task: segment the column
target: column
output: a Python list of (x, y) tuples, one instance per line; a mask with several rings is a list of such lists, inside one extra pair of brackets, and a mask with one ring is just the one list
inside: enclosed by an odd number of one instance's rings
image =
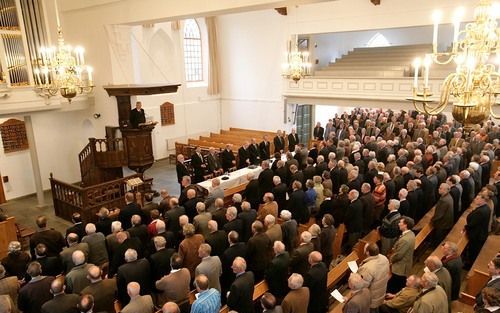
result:
[(26, 115), (24, 118), (28, 141), (32, 166), (35, 185), (37, 198), (37, 208), (42, 208), (46, 207), (44, 196), (43, 187), (41, 177), (40, 169), (37, 151), (33, 128), (31, 117), (30, 115)]

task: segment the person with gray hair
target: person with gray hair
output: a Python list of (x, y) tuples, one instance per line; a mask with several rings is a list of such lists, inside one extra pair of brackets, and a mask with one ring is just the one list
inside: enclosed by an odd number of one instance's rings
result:
[(7, 276), (7, 274), (6, 270), (4, 266), (0, 264), (0, 295), (5, 295), (10, 296), (10, 297), (16, 306), (17, 304), (17, 299), (19, 290), (19, 286), (18, 279), (16, 276)]
[(127, 305), (122, 308), (121, 312), (124, 313), (150, 312), (154, 312), (154, 306), (151, 295), (145, 295), (141, 296), (141, 286), (136, 282), (131, 282), (127, 284), (127, 293), (130, 297), (130, 301)]
[(276, 223), (276, 218), (272, 215), (270, 214), (266, 216), (264, 220), (264, 224), (266, 229), (266, 235), (270, 238), (272, 243), (276, 241), (281, 241), (282, 239), (282, 229), (280, 225)]
[(351, 293), (349, 297), (345, 297), (343, 312), (356, 312), (354, 313), (370, 312), (370, 306), (371, 298), (370, 291), (366, 287), (366, 282), (360, 274), (355, 273), (351, 273), (351, 274), (348, 280), (348, 285), (351, 290)]
[(285, 249), (285, 245), (280, 241), (275, 241), (273, 245), (274, 257), (271, 261), (267, 269), (266, 268), (265, 278), (269, 286), (269, 290), (280, 302), (287, 293), (288, 285), (287, 281), (288, 277), (288, 270), (290, 261), (289, 253)]
[(211, 245), (204, 243), (200, 245), (198, 250), (198, 254), (201, 259), (200, 264), (196, 267), (195, 272), (195, 278), (199, 275), (204, 275), (208, 278), (208, 282), (209, 288), (214, 288), (218, 291), (221, 292), (220, 276), (222, 275), (222, 264), (218, 256), (211, 256)]
[(458, 247), (456, 243), (449, 241), (445, 241), (441, 247), (443, 254), (442, 260), (443, 266), (449, 271), (451, 278), (451, 300), (453, 301), (459, 299), (461, 280), (461, 275), (463, 264), (461, 257), (458, 253)]
[(142, 287), (142, 294), (150, 294), (152, 282), (151, 281), (151, 270), (149, 262), (144, 258), (138, 259), (138, 252), (134, 249), (127, 249), (125, 252), (125, 259), (126, 263), (122, 265), (118, 268), (116, 281), (118, 290), (117, 297), (123, 307), (130, 302), (130, 298), (127, 292), (127, 285), (131, 282), (136, 282)]
[(291, 253), (295, 247), (297, 234), (297, 230), (298, 224), (296, 220), (292, 219), (292, 215), (290, 211), (286, 210), (281, 210), (280, 216), (283, 221), (282, 225), (281, 223), (282, 231), (283, 243), (284, 243), (288, 252)]
[(346, 251), (350, 251), (350, 250), (358, 240), (361, 236), (363, 229), (363, 204), (360, 199), (358, 199), (360, 193), (356, 190), (351, 190), (348, 194), (348, 198), (350, 202), (344, 217), (344, 222), (348, 235), (348, 239), (347, 243), (345, 247)]
[(27, 273), (31, 278), (30, 283), (24, 285), (19, 291), (19, 295), (17, 299), (17, 307), (24, 313), (40, 313), (42, 305), (53, 298), (52, 294), (50, 292), (50, 287), (55, 278), (51, 276), (42, 276), (42, 270), (40, 262), (33, 261), (28, 266)]
[(413, 305), (420, 292), (421, 285), (420, 284), (420, 278), (415, 275), (410, 275), (406, 281), (406, 286), (400, 291), (396, 294), (386, 294), (386, 299), (383, 304), (379, 308), (379, 313), (398, 313), (402, 312), (406, 313)]
[(246, 201), (244, 201), (241, 206), (242, 210), (242, 212), (238, 214), (238, 218), (242, 220), (243, 224), (243, 228), (242, 233), (239, 233), (241, 241), (245, 242), (249, 241), (248, 240), (252, 235), (252, 231), (251, 227), (253, 222), (256, 220), (257, 214), (256, 210), (252, 209), (250, 203)]
[(89, 294), (93, 296), (95, 304), (93, 309), (97, 312), (104, 311), (109, 312), (113, 312), (114, 308), (114, 303), (115, 295), (117, 290), (116, 281), (114, 278), (109, 278), (101, 279), (102, 272), (100, 268), (96, 266), (89, 267), (87, 277), (90, 281), (90, 285), (82, 290), (81, 294)]
[(26, 269), (31, 259), (28, 253), (22, 251), (21, 247), (21, 243), (18, 241), (11, 241), (8, 245), (8, 255), (1, 260), (1, 264), (4, 266), (8, 276), (16, 276), (20, 280), (24, 279)]
[(51, 284), (50, 291), (53, 296), (53, 299), (43, 304), (41, 308), (41, 313), (73, 312), (79, 302), (80, 298), (78, 294), (66, 294), (65, 291), (64, 278), (56, 278)]
[(283, 300), (281, 305), (283, 313), (308, 313), (308, 306), (309, 302), (310, 292), (309, 288), (303, 286), (304, 281), (303, 276), (297, 273), (292, 273), (288, 279), (288, 286), (290, 290), (287, 294)]
[(380, 234), (381, 240), (381, 253), (386, 256), (396, 241), (400, 234), (398, 225), (401, 215), (398, 210), (400, 206), (400, 201), (392, 198), (389, 202), (388, 207), (389, 213), (382, 219), (382, 223), (378, 230)]
[(72, 260), (72, 256), (74, 252), (78, 250), (83, 252), (86, 258), (88, 258), (89, 252), (89, 247), (88, 243), (79, 242), (79, 236), (75, 233), (68, 234), (66, 239), (68, 247), (63, 249), (60, 253), (61, 262), (66, 273), (68, 273), (75, 265)]
[(196, 209), (198, 214), (194, 217), (193, 222), (194, 227), (195, 225), (195, 232), (204, 236), (205, 237), (207, 237), (209, 233), (208, 224), (208, 222), (212, 219), (212, 215), (211, 213), (206, 211), (206, 207), (204, 203), (199, 201), (196, 205)]
[(301, 232), (300, 238), (301, 242), (299, 246), (294, 250), (291, 257), (290, 266), (292, 272), (304, 275), (308, 272), (309, 268), (308, 257), (310, 253), (314, 250), (314, 246), (311, 242), (312, 236), (308, 231)]
[(227, 305), (229, 309), (242, 313), (254, 313), (254, 308), (253, 297), (255, 280), (254, 275), (251, 271), (246, 272), (247, 264), (244, 258), (240, 257), (236, 257), (233, 262), (232, 267), (233, 272), (236, 276), (236, 278), (231, 285), (227, 298)]
[(237, 208), (238, 212), (241, 212), (241, 207), (243, 199), (242, 195), (239, 193), (234, 193), (232, 197), (233, 206), (235, 206)]
[(82, 243), (87, 243), (89, 248), (89, 263), (91, 263), (100, 266), (109, 261), (108, 254), (106, 246), (106, 240), (103, 234), (96, 232), (96, 227), (94, 223), (89, 223), (85, 226), (85, 230), (87, 235), (82, 238)]
[(442, 288), (438, 285), (439, 279), (434, 273), (430, 272), (426, 272), (421, 276), (422, 291), (417, 298), (413, 306), (412, 311), (414, 313), (439, 313), (448, 312), (448, 301), (446, 293)]
[(425, 265), (424, 272), (431, 272), (437, 275), (439, 281), (437, 285), (441, 286), (446, 293), (447, 294), (448, 302), (451, 303), (451, 297), (452, 279), (450, 274), (446, 268), (444, 268), (442, 262), (437, 256), (431, 255), (424, 262)]
[(170, 272), (170, 258), (175, 252), (175, 250), (171, 248), (166, 248), (167, 242), (165, 237), (161, 236), (157, 236), (153, 238), (153, 242), (155, 247), (156, 252), (150, 255), (149, 259), (154, 280), (158, 280), (162, 277)]
[(72, 259), (74, 266), (71, 270), (65, 277), (66, 291), (69, 293), (74, 293), (78, 294), (86, 287), (91, 284), (87, 277), (88, 270), (93, 264), (86, 263), (86, 258), (84, 253), (79, 250), (75, 250), (72, 255)]
[(243, 229), (243, 222), (242, 220), (237, 218), (238, 213), (236, 207), (232, 206), (231, 206), (227, 208), (226, 212), (225, 217), (227, 221), (223, 226), (224, 232), (228, 233), (233, 230), (239, 233), (242, 233)]
[(448, 233), (453, 226), (454, 222), (454, 206), (453, 199), (449, 192), (451, 187), (446, 183), (442, 183), (439, 187), (439, 193), (441, 196), (437, 202), (435, 206), (435, 212), (431, 220), (432, 225), (434, 230), (434, 234), (432, 242), (434, 247), (438, 246)]

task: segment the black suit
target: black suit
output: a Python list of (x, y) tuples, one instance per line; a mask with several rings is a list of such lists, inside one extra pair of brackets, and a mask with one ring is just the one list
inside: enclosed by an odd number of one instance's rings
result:
[(100, 217), (98, 221), (95, 224), (97, 233), (98, 232), (100, 232), (104, 234), (104, 236), (111, 234), (111, 227), (112, 221), (111, 219), (107, 217), (103, 218)]
[(309, 268), (308, 257), (310, 253), (315, 249), (312, 243), (306, 243), (308, 244), (303, 244), (298, 247), (293, 251), (290, 262), (290, 269), (292, 273), (297, 273), (303, 276), (308, 272)]
[(183, 176), (190, 176), (189, 170), (187, 168), (184, 164), (185, 163), (177, 162), (176, 165), (176, 169), (177, 179), (180, 185)]
[(249, 154), (250, 163), (254, 165), (258, 165), (260, 162), (260, 156), (259, 149), (257, 144), (250, 144), (248, 148)]
[(451, 291), (451, 300), (453, 301), (459, 299), (461, 280), (461, 274), (463, 265), (462, 260), (460, 256), (454, 256), (449, 258), (443, 257), (442, 260), (443, 266), (447, 269), (450, 274), (452, 280)]
[(488, 230), (490, 214), (490, 208), (485, 204), (473, 210), (467, 217), (467, 223), (465, 226), (466, 234), (469, 239), (468, 252), (468, 261), (472, 261), (476, 259), (483, 245), (487, 238), (488, 234)]
[(259, 182), (257, 179), (254, 179), (250, 180), (245, 189), (244, 194), (245, 199), (251, 204), (251, 208), (256, 209), (258, 209), (258, 207), (261, 201), (260, 202), (261, 199), (259, 195)]
[(252, 272), (246, 272), (236, 277), (230, 288), (230, 292), (229, 296), (227, 300), (227, 304), (230, 310), (236, 311), (240, 313), (253, 313), (254, 311), (253, 297), (255, 280)]
[(282, 183), (278, 185), (277, 185), (273, 188), (271, 192), (273, 193), (275, 201), (278, 203), (278, 208), (280, 212), (284, 209), (286, 208), (286, 194), (288, 189), (286, 185), (287, 184)]
[(205, 163), (203, 158), (204, 157), (197, 154), (199, 153), (194, 153), (191, 157), (191, 165), (194, 171), (195, 178), (194, 179), (194, 183), (196, 183), (200, 182), (204, 180), (203, 177), (205, 174), (205, 168), (202, 166), (206, 164)]
[(231, 231), (235, 231), (239, 234), (242, 234), (243, 228), (243, 221), (237, 218), (227, 222), (223, 227), (223, 228), (227, 235)]
[(176, 250), (169, 248), (170, 249), (164, 248), (150, 255), (149, 259), (151, 267), (151, 273), (152, 271), (154, 281), (161, 279), (164, 275), (168, 275), (171, 269), (170, 262), (170, 258)]
[(259, 186), (260, 190), (260, 197), (261, 197), (267, 192), (271, 192), (273, 188), (273, 180), (274, 174), (272, 170), (268, 168), (264, 170), (259, 174), (258, 181)]
[(359, 198), (349, 204), (349, 206), (345, 214), (344, 223), (346, 227), (346, 231), (348, 234), (348, 249), (354, 246), (354, 245), (361, 236), (363, 229), (363, 204)]
[(266, 160), (270, 159), (270, 143), (267, 141), (263, 141), (259, 144), (259, 148), (260, 156), (261, 160)]
[(226, 249), (228, 245), (227, 237), (225, 231), (223, 230), (219, 230), (209, 234), (205, 239), (205, 242), (211, 246), (212, 250), (211, 255), (214, 256), (219, 256), (219, 257), (223, 254)]
[(84, 236), (86, 236), (85, 225), (81, 222), (76, 224), (75, 224), (68, 228), (67, 227), (66, 234), (66, 238), (70, 233), (74, 233), (78, 235), (78, 242), (82, 242), (81, 241)]
[(313, 178), (316, 174), (316, 168), (312, 165), (308, 165), (303, 171), (304, 178), (307, 182), (308, 179), (313, 179)]
[(236, 257), (246, 258), (247, 252), (246, 244), (242, 242), (237, 242), (231, 246), (226, 249), (220, 258), (222, 265), (222, 275), (220, 280), (223, 291), (227, 291), (234, 280), (235, 276), (233, 272), (231, 267), (233, 262)]
[(270, 258), (272, 246), (272, 243), (269, 237), (264, 233), (258, 233), (249, 239), (247, 243), (247, 255), (248, 269), (252, 271), (255, 275), (256, 280), (259, 281), (264, 278), (264, 274)]
[(143, 258), (143, 251), (142, 246), (140, 242), (136, 237), (127, 239), (121, 244), (117, 248), (113, 255), (113, 258), (110, 262), (109, 268), (108, 277), (112, 277), (116, 274), (118, 269), (121, 265), (125, 263), (124, 256), (127, 249), (132, 249), (136, 250), (138, 254), (138, 258)]
[(149, 236), (148, 232), (147, 227), (146, 225), (138, 225), (132, 227), (126, 230), (129, 232), (131, 238), (138, 238), (141, 242), (144, 247), (149, 243)]
[(127, 293), (127, 284), (131, 282), (135, 282), (139, 283), (140, 287), (140, 295), (147, 295), (151, 293), (152, 282), (151, 281), (151, 270), (149, 262), (145, 259), (138, 259), (138, 260), (121, 265), (118, 270), (117, 277), (117, 288), (118, 292), (117, 295), (118, 299), (123, 307), (130, 302), (130, 298)]
[(288, 292), (288, 270), (290, 262), (290, 258), (288, 252), (285, 252), (279, 255), (274, 257), (271, 261), (267, 269), (266, 268), (265, 278), (268, 283), (270, 292), (279, 299), (284, 298)]
[[(486, 285), (486, 287), (490, 287), (494, 288), (498, 290), (500, 289), (500, 279), (498, 278), (494, 280), (489, 280)], [(480, 308), (484, 306), (484, 300), (483, 302), (482, 292), (478, 292), (480, 293), (476, 296), (476, 303), (477, 307), (481, 307)]]
[(292, 134), (292, 133), (288, 135), (288, 150), (290, 151), (294, 151), (295, 149), (295, 145), (299, 144), (299, 138), (297, 134)]
[(144, 221), (145, 219), (144, 215), (137, 203), (133, 202), (130, 202), (132, 203), (128, 203), (122, 210), (121, 208), (118, 218), (122, 225), (122, 229), (127, 229), (131, 227), (131, 218), (133, 215), (137, 215), (141, 216), (141, 220)]
[(208, 154), (207, 158), (208, 166), (208, 171), (209, 173), (213, 173), (217, 170), (221, 169), (222, 167), (222, 165), (217, 154), (211, 155), (213, 154)]
[(130, 120), (131, 127), (134, 128), (138, 128), (138, 125), (141, 123), (145, 123), (145, 114), (144, 109), (141, 108), (139, 111), (135, 108), (130, 111), (129, 121)]
[(32, 256), (36, 255), (35, 254), (35, 248), (37, 244), (42, 243), (46, 245), (47, 249), (47, 256), (59, 256), (59, 254), (66, 245), (63, 235), (59, 232), (53, 229), (46, 229), (44, 230), (35, 232), (30, 239), (30, 251)]
[(283, 137), (279, 136), (275, 136), (273, 140), (274, 146), (274, 153), (279, 152), (282, 150), (284, 150), (285, 144)]
[(290, 195), (290, 198), (288, 202), (288, 210), (292, 213), (292, 217), (299, 223), (306, 224), (309, 219), (309, 212), (305, 200), (305, 195), (304, 190), (301, 189), (293, 191)]
[(53, 299), (49, 301), (42, 305), (41, 313), (78, 313), (77, 306), (80, 300), (79, 296), (75, 294), (66, 294), (62, 294), (56, 295)]
[(221, 158), (222, 166), (223, 170), (226, 172), (235, 165), (232, 164), (232, 162), (236, 160), (235, 159), (233, 152), (226, 149), (223, 150)]
[(37, 258), (36, 261), (40, 263), (42, 267), (44, 276), (55, 276), (60, 275), (63, 271), (63, 269), (61, 261), (59, 257), (60, 256), (55, 256), (51, 257), (47, 257)]
[(323, 262), (321, 262), (311, 267), (307, 273), (304, 278), (304, 286), (308, 287), (310, 291), (310, 295), (308, 308), (308, 312), (315, 313), (322, 313), (327, 312), (328, 306), (328, 301), (327, 280), (328, 270), (326, 266)]
[(247, 159), (250, 163), (250, 153), (248, 147), (246, 150), (244, 147), (240, 147), (238, 150), (238, 169), (244, 168), (248, 166)]
[(166, 226), (166, 230), (167, 229), (176, 235), (181, 231), (181, 228), (179, 222), (179, 218), (180, 216), (185, 214), (185, 208), (181, 206), (175, 206), (169, 210), (164, 213), (164, 218)]
[(313, 131), (313, 137), (318, 139), (319, 140), (323, 140), (324, 138), (324, 128), (322, 127), (315, 127)]
[(243, 222), (243, 227), (242, 234), (240, 234), (240, 241), (245, 242), (249, 241), (248, 240), (252, 235), (251, 225), (256, 219), (257, 215), (256, 210), (252, 209), (249, 211), (244, 211), (238, 214), (238, 218), (242, 220)]

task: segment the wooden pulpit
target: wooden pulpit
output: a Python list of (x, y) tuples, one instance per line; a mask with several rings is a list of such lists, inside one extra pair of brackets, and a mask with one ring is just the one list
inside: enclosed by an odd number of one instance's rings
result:
[(167, 85), (163, 84), (152, 84), (150, 85), (109, 85), (104, 87), (109, 96), (114, 96), (117, 98), (118, 118), (119, 128), (126, 146), (128, 165), (129, 168), (139, 173), (144, 173), (154, 162), (151, 133), (156, 123), (143, 125), (138, 128), (131, 128), (129, 118), (131, 109), (131, 96), (160, 94), (177, 92), (178, 88), (180, 84)]

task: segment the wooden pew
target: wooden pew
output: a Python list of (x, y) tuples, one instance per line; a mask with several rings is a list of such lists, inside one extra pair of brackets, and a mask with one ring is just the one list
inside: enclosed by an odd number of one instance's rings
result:
[(16, 241), (18, 240), (17, 235), (17, 231), (16, 226), (15, 217), (8, 217), (5, 221), (1, 222), (0, 223), (0, 258), (4, 258), (8, 253), (8, 246), (11, 241)]
[(425, 240), (430, 234), (433, 230), (433, 227), (431, 223), (431, 220), (434, 215), (435, 211), (435, 206), (429, 210), (413, 228), (413, 230), (416, 234), (415, 239), (415, 251), (420, 247)]
[(475, 302), (475, 298), (490, 279), (487, 265), (495, 256), (498, 252), (500, 245), (500, 235), (491, 234), (487, 239), (474, 263), (466, 277), (466, 285), (463, 292), (461, 294), (459, 301), (472, 306)]

